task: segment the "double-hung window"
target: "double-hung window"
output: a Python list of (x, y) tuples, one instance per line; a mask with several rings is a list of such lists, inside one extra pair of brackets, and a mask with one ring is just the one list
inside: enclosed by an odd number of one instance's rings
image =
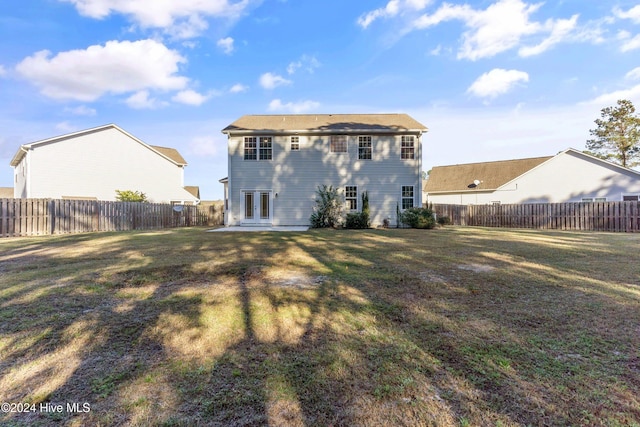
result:
[(257, 160), (257, 137), (244, 137), (244, 160)]
[(401, 136), (401, 159), (415, 159), (415, 136)]
[(367, 160), (372, 160), (372, 147), (371, 136), (358, 136), (358, 159)]
[(347, 135), (330, 135), (330, 151), (333, 153), (347, 153)]
[(357, 186), (346, 186), (345, 189), (345, 195), (346, 209), (351, 210), (357, 210)]
[(272, 137), (259, 137), (259, 160), (272, 160)]
[(402, 209), (408, 209), (413, 207), (414, 205), (414, 187), (412, 186), (402, 186)]

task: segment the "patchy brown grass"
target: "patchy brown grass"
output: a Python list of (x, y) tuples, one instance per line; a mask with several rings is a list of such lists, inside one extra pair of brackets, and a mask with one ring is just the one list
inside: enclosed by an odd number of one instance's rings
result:
[[(640, 426), (640, 236), (448, 227), (440, 230), (316, 231), (305, 233), (207, 233), (199, 229), (0, 240), (0, 402), (21, 403), (26, 412), (0, 413), (2, 425), (289, 425), (428, 425), (449, 426), (494, 425), (575, 425)], [(89, 412), (69, 413), (66, 403), (89, 403)], [(42, 408), (63, 404), (62, 413), (47, 412)]]

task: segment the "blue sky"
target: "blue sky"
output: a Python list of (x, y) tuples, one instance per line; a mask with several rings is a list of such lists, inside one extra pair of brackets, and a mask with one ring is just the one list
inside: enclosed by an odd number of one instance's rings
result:
[(530, 2), (522, 0), (455, 1), (421, 0), (344, 1), (272, 0), (30, 0), (0, 3), (0, 186), (12, 186), (10, 160), (21, 144), (109, 123), (116, 124), (149, 144), (176, 147), (189, 163), (184, 175), (186, 185), (199, 185), (203, 199), (222, 198), (222, 186), (217, 180), (227, 175), (226, 138), (219, 131), (243, 114), (335, 113), (408, 113), (431, 129), (424, 139), (424, 170), (439, 165), (551, 155), (570, 147), (582, 150), (601, 108), (614, 105), (619, 98), (631, 99), (640, 109), (640, 2), (623, 0), (609, 2), (574, 0)]

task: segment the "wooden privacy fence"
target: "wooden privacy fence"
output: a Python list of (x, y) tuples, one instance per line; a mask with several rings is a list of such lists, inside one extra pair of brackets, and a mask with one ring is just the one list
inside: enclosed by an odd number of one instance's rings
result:
[(451, 219), (452, 224), (457, 225), (495, 227), (573, 230), (623, 232), (640, 232), (640, 202), (631, 201), (629, 202), (586, 202), (564, 203), (484, 205), (448, 205), (434, 204), (433, 209), (438, 217), (447, 216)]
[(221, 214), (216, 212), (215, 206), (181, 206), (177, 208), (168, 204), (74, 200), (30, 199), (6, 199), (0, 199), (0, 237), (28, 236), (105, 231), (139, 230), (195, 226), (209, 226), (221, 224)]

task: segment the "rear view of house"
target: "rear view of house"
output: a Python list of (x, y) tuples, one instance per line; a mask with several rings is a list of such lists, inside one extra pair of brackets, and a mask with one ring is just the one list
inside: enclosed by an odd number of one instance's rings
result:
[(330, 185), (339, 189), (347, 212), (361, 210), (361, 194), (368, 192), (372, 224), (381, 225), (385, 218), (395, 222), (397, 210), (422, 205), (421, 182), (422, 135), (427, 131), (426, 127), (406, 114), (350, 114), (338, 115), (327, 114), (323, 115), (248, 115), (240, 118), (221, 131), (228, 136), (228, 166), (229, 176), (221, 181), (225, 186), (225, 225), (308, 225), (319, 185)]
[(114, 124), (107, 125), (23, 145), (19, 149), (10, 163), (14, 170), (14, 198), (74, 198), (108, 200), (116, 200), (116, 190), (142, 191), (152, 203), (198, 203), (198, 198), (184, 188), (184, 169), (187, 163), (176, 149), (149, 145), (126, 132)]

